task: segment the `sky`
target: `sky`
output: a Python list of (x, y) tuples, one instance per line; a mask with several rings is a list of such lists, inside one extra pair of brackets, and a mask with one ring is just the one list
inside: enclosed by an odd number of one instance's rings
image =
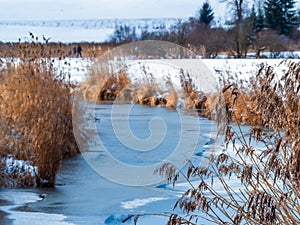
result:
[[(0, 20), (44, 20), (67, 19), (86, 19), (109, 18), (152, 18), (175, 17), (187, 18), (196, 15), (196, 13), (205, 0), (0, 0)], [(219, 3), (215, 14), (221, 10), (225, 10), (225, 5)], [(210, 0), (211, 5), (219, 0)]]
[[(0, 0), (0, 20), (40, 20), (73, 19), (87, 19), (110, 18), (163, 18), (167, 17), (186, 18), (194, 16), (204, 2), (207, 1), (211, 4), (215, 12), (215, 20), (217, 21), (222, 17), (226, 17), (228, 14), (228, 8), (225, 3), (220, 3), (221, 0)], [(299, 1), (297, 0), (297, 4), (299, 7)], [(258, 1), (256, 0), (247, 0), (250, 1)]]

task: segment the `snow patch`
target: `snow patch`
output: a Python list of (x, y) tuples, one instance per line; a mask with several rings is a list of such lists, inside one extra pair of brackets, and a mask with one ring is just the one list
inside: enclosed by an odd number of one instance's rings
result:
[(13, 190), (11, 191), (5, 191), (0, 193), (0, 199), (2, 199), (10, 202), (16, 205), (24, 205), (24, 204), (36, 202), (42, 200), (42, 198), (36, 193), (28, 192), (24, 191), (20, 192), (14, 192)]
[(46, 224), (57, 225), (76, 225), (73, 223), (71, 223), (64, 221), (67, 217), (63, 215), (59, 214), (51, 214), (35, 212), (25, 212), (13, 211), (9, 211), (10, 215), (7, 216), (8, 219), (10, 219), (14, 220), (14, 225), (22, 225), (26, 224), (35, 225), (42, 225)]
[(8, 155), (8, 156), (2, 159), (5, 163), (6, 165), (4, 169), (3, 170), (3, 174), (8, 175), (17, 174), (19, 175), (30, 174), (30, 176), (34, 177), (36, 176), (38, 172), (38, 168), (34, 166), (30, 165), (30, 161), (19, 160), (15, 159), (13, 155)]
[(167, 198), (148, 198), (146, 199), (135, 199), (130, 201), (126, 201), (121, 203), (122, 208), (127, 209), (134, 209), (148, 204), (154, 202), (164, 200)]

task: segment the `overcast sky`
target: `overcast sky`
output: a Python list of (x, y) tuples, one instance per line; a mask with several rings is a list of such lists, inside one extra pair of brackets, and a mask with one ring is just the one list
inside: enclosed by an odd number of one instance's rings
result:
[[(195, 15), (197, 11), (206, 0), (0, 0), (0, 20), (38, 20), (61, 19), (86, 19), (109, 18), (146, 18), (169, 17), (178, 17), (187, 18)], [(220, 16), (225, 16), (227, 7), (224, 3), (221, 4), (219, 0), (207, 0), (213, 6), (215, 13), (215, 19), (218, 20)], [(299, 5), (298, 0), (296, 5)]]

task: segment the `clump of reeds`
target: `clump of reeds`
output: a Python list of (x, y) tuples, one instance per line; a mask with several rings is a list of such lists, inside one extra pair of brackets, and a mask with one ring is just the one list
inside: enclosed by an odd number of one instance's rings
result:
[(202, 92), (198, 91), (193, 79), (192, 79), (191, 75), (182, 69), (180, 71), (180, 81), (182, 90), (182, 94), (185, 99), (185, 108), (188, 112), (190, 110), (194, 110), (198, 111), (199, 115), (199, 116), (204, 117), (211, 118), (210, 113), (211, 115), (211, 110), (209, 109), (209, 105), (208, 96), (210, 96)]
[[(55, 185), (56, 175), (60, 167), (63, 157), (74, 155), (77, 151), (76, 143), (73, 134), (71, 104), (71, 90), (72, 86), (67, 80), (67, 78), (54, 67), (54, 59), (48, 56), (46, 50), (48, 47), (47, 43), (35, 43), (33, 36), (33, 40), (21, 45), (19, 51), (23, 53), (22, 57), (6, 62), (0, 76), (1, 81), (0, 84), (0, 138), (1, 158), (11, 154), (15, 159), (29, 161), (33, 166), (37, 167), (37, 173), (34, 184), (40, 187), (51, 187)], [(25, 173), (14, 174), (15, 183), (11, 186), (24, 186), (29, 185), (27, 181), (23, 179), (26, 175)], [(9, 174), (4, 174), (2, 169), (1, 185), (7, 185), (6, 180), (11, 178)], [(2, 168), (6, 164), (2, 162)]]
[(129, 77), (126, 70), (126, 66), (124, 62), (122, 64), (123, 70), (117, 70), (115, 65), (111, 66), (109, 61), (95, 63), (93, 67), (89, 78), (86, 82), (82, 84), (82, 94), (85, 98), (87, 100), (97, 101), (98, 103), (111, 102), (141, 104), (152, 106), (165, 106), (169, 108), (175, 108), (177, 104), (177, 94), (170, 80), (166, 80), (165, 84), (169, 90), (162, 90), (156, 82), (152, 74), (149, 74), (143, 66), (142, 71), (145, 75), (143, 79), (138, 82), (132, 82)]
[[(52, 42), (51, 38), (39, 37), (35, 37), (30, 31), (31, 37), (24, 40), (20, 40), (19, 42), (10, 43), (6, 43), (0, 42), (0, 58), (19, 58), (24, 56), (24, 49), (34, 38), (35, 42), (35, 45), (31, 45), (31, 49), (28, 49), (28, 51), (33, 52), (41, 51), (41, 45), (44, 53), (48, 56), (60, 58), (58, 57), (79, 57), (73, 53), (73, 49), (78, 47), (79, 44), (82, 48), (82, 56), (85, 57), (95, 58), (100, 57), (109, 49), (110, 49), (116, 46), (110, 43), (87, 43), (89, 42), (83, 43), (66, 43)], [(45, 44), (46, 42), (47, 46)]]
[[(100, 88), (98, 98), (97, 97), (98, 102), (105, 101), (114, 101), (118, 96), (118, 100), (131, 100), (131, 98), (130, 94), (128, 95), (125, 94), (124, 89), (130, 87), (130, 81), (126, 74), (124, 72), (120, 72), (117, 76), (113, 74), (105, 79), (103, 84)], [(122, 97), (121, 95), (122, 92)]]

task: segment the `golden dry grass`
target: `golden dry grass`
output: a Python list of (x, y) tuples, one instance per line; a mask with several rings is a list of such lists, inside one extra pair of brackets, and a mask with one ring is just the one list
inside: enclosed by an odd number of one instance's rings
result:
[(26, 174), (21, 175), (15, 174), (11, 175), (14, 179), (8, 176), (0, 181), (1, 185), (7, 185), (7, 180), (13, 180), (9, 185), (16, 186), (23, 186), (36, 184), (38, 186), (54, 186), (57, 173), (60, 167), (63, 157), (74, 155), (77, 151), (76, 143), (73, 134), (72, 126), (71, 99), (71, 84), (67, 83), (65, 78), (61, 76), (57, 76), (52, 59), (47, 54), (44, 50), (47, 45), (37, 45), (33, 42), (21, 46), (20, 50), (22, 57), (13, 62), (7, 62), (1, 71), (0, 76), (0, 131), (0, 138), (1, 158), (11, 154), (17, 159), (30, 161), (32, 165), (38, 167), (38, 173), (34, 182), (27, 182)]
[[(55, 43), (49, 42), (51, 43), (40, 42), (41, 38), (39, 38), (39, 43), (35, 41), (33, 45), (32, 42), (8, 43), (0, 43), (0, 57), (4, 58), (5, 57), (13, 57), (17, 58), (22, 57), (26, 54), (29, 55), (32, 53), (36, 54), (38, 51), (42, 51), (45, 56), (58, 57), (68, 57), (72, 56), (73, 52), (73, 48), (78, 46), (80, 44), (82, 48), (83, 52), (82, 51), (83, 57), (88, 57), (95, 58), (100, 57), (109, 49), (113, 48), (115, 45), (108, 43), (72, 43), (68, 44), (62, 43)], [(30, 45), (30, 48), (27, 46)]]

